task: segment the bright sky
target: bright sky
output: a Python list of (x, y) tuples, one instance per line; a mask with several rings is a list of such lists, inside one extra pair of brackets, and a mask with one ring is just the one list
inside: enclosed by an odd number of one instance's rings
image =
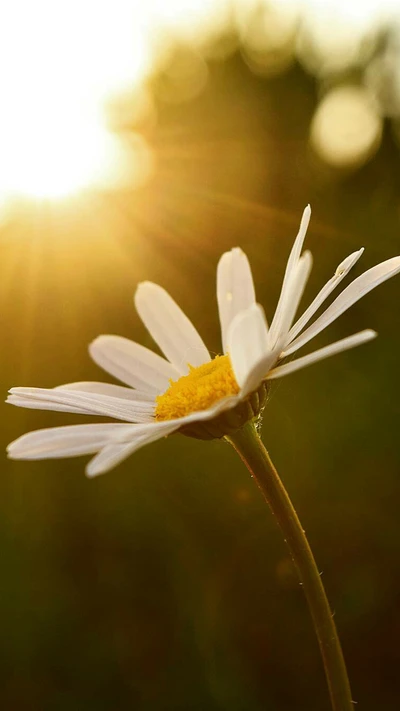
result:
[[(138, 174), (121, 169), (122, 146), (105, 124), (104, 103), (115, 93), (140, 87), (167, 50), (158, 33), (159, 28), (167, 27), (171, 33), (182, 33), (192, 41), (223, 24), (229, 14), (229, 0), (114, 0), (11, 0), (0, 5), (0, 202), (12, 196), (47, 198), (61, 197), (83, 189), (105, 184), (114, 178), (140, 182), (141, 160), (145, 162), (144, 171), (148, 169), (149, 150), (142, 144), (138, 156)], [(332, 33), (332, 17), (356, 35), (363, 32), (383, 14), (400, 13), (399, 0), (297, 0), (281, 0), (276, 6), (286, 13), (303, 14), (310, 29), (325, 44), (331, 38), (334, 44), (337, 33)], [(256, 5), (256, 0), (234, 0), (238, 18), (244, 16)]]

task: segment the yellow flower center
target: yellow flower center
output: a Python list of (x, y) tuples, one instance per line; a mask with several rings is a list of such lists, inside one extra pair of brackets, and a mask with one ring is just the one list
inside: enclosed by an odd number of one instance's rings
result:
[(189, 374), (181, 377), (176, 381), (170, 380), (170, 387), (161, 395), (157, 396), (156, 401), (157, 405), (155, 415), (157, 420), (168, 420), (182, 417), (191, 413), (207, 409), (215, 403), (223, 398), (237, 394), (240, 389), (235, 378), (229, 356), (218, 356), (213, 360), (198, 367), (189, 366)]

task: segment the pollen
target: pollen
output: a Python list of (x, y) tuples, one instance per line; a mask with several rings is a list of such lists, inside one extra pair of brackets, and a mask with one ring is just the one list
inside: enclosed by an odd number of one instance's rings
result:
[(181, 377), (176, 381), (170, 380), (170, 387), (161, 395), (156, 398), (157, 405), (155, 414), (157, 421), (168, 420), (182, 417), (194, 412), (206, 410), (220, 400), (229, 396), (236, 395), (240, 389), (235, 378), (229, 356), (224, 354), (198, 367), (189, 366), (189, 374)]

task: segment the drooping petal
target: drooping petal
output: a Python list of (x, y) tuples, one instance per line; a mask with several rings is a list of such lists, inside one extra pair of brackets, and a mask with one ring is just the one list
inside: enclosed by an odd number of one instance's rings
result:
[(55, 389), (62, 390), (72, 390), (111, 396), (130, 400), (154, 402), (154, 394), (147, 392), (138, 390), (134, 388), (126, 387), (103, 382), (89, 381), (82, 381), (78, 382), (68, 383), (56, 387)]
[(238, 395), (227, 397), (217, 402), (206, 410), (195, 412), (178, 419), (163, 421), (156, 421), (150, 424), (134, 425), (129, 438), (123, 437), (124, 442), (111, 442), (93, 459), (89, 463), (86, 470), (86, 474), (91, 477), (104, 473), (114, 467), (137, 450), (146, 445), (179, 430), (186, 425), (211, 420), (224, 411), (234, 408), (243, 397), (242, 392)]
[(180, 375), (174, 366), (156, 353), (126, 338), (113, 335), (102, 335), (95, 339), (89, 346), (90, 355), (96, 363), (106, 371), (121, 381), (132, 387), (155, 395), (164, 392), (169, 386), (169, 379), (177, 380)]
[(267, 379), (273, 379), (281, 377), (312, 364), (323, 359), (367, 342), (375, 338), (377, 334), (375, 331), (368, 329), (336, 342), (286, 364), (278, 366), (268, 373)]
[(31, 460), (53, 458), (72, 457), (95, 453), (116, 437), (130, 436), (129, 435), (134, 426), (114, 423), (108, 424), (98, 424), (76, 425), (37, 430), (23, 435), (8, 445), (7, 450), (8, 456), (12, 459), (27, 459)]
[(36, 409), (54, 409), (60, 411), (74, 412), (111, 417), (130, 422), (151, 422), (154, 411), (154, 402), (137, 401), (80, 391), (22, 387), (17, 387), (10, 390), (10, 396), (7, 401), (11, 404)]
[(363, 248), (349, 255), (337, 268), (333, 276), (324, 286), (307, 309), (294, 325), (291, 329), (288, 335), (287, 344), (291, 343), (306, 325), (323, 303), (349, 272), (359, 259), (364, 252), (364, 248)]
[(311, 214), (311, 209), (309, 205), (305, 208), (302, 217), (300, 227), (288, 260), (281, 291), (277, 306), (270, 328), (270, 343), (274, 344), (278, 341), (280, 333), (280, 324), (283, 310), (285, 309), (287, 302), (286, 298), (288, 289), (290, 286), (293, 276), (293, 272), (296, 268), (300, 257)]
[(296, 351), (324, 329), (355, 303), (371, 290), (400, 271), (400, 257), (394, 257), (372, 268), (354, 280), (335, 300), (317, 320), (297, 338), (291, 343), (290, 347), (285, 350), (283, 357), (287, 356)]
[(223, 350), (226, 353), (228, 345), (228, 332), (230, 324), (239, 312), (248, 308), (255, 302), (255, 293), (253, 280), (250, 265), (247, 257), (243, 251), (239, 248), (233, 248), (232, 250), (223, 254), (219, 261), (217, 269), (217, 295)]
[(180, 425), (179, 421), (176, 420), (168, 422), (157, 422), (147, 425), (138, 425), (132, 433), (128, 442), (119, 443), (113, 442), (105, 446), (89, 463), (86, 468), (86, 472), (87, 476), (92, 477), (105, 473), (116, 466), (140, 448), (157, 440), (167, 436), (178, 429)]
[(168, 293), (161, 286), (148, 282), (144, 282), (138, 286), (135, 296), (135, 305), (139, 315), (154, 340), (167, 358), (181, 374), (188, 374), (188, 364), (196, 367), (211, 360), (210, 355), (200, 336), (192, 323)]
[(277, 360), (278, 352), (268, 350), (267, 339), (268, 331), (263, 310), (259, 304), (255, 304), (248, 309), (239, 313), (231, 324), (228, 337), (228, 348), (234, 373), (238, 384), (241, 388), (241, 396), (243, 397), (258, 387), (272, 365)]

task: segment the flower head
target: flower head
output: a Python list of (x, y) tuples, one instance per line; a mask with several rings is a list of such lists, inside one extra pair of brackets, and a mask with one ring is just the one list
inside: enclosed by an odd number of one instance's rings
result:
[(96, 382), (77, 382), (50, 389), (20, 387), (11, 389), (8, 402), (22, 407), (107, 416), (126, 423), (78, 425), (39, 430), (24, 435), (9, 445), (8, 454), (13, 459), (39, 459), (95, 454), (85, 470), (91, 477), (109, 470), (142, 446), (177, 431), (202, 438), (221, 437), (239, 429), (246, 421), (259, 415), (264, 403), (266, 381), (283, 376), (317, 361), (371, 340), (377, 334), (371, 330), (364, 330), (297, 359), (281, 364), (282, 360), (291, 355), (317, 335), (370, 290), (400, 271), (400, 256), (390, 259), (370, 269), (350, 283), (320, 316), (312, 320), (318, 310), (359, 259), (364, 249), (353, 253), (343, 261), (300, 318), (295, 318), (312, 266), (311, 254), (302, 250), (311, 212), (309, 206), (304, 211), (298, 234), (288, 260), (277, 308), (269, 327), (262, 308), (256, 301), (251, 269), (246, 255), (238, 247), (222, 255), (217, 269), (217, 296), (224, 354), (213, 359), (196, 329), (172, 298), (161, 286), (148, 282), (140, 284), (135, 295), (135, 304), (139, 315), (165, 358), (142, 346), (122, 337), (107, 335), (98, 337), (89, 347), (90, 353), (96, 363), (125, 386)]

